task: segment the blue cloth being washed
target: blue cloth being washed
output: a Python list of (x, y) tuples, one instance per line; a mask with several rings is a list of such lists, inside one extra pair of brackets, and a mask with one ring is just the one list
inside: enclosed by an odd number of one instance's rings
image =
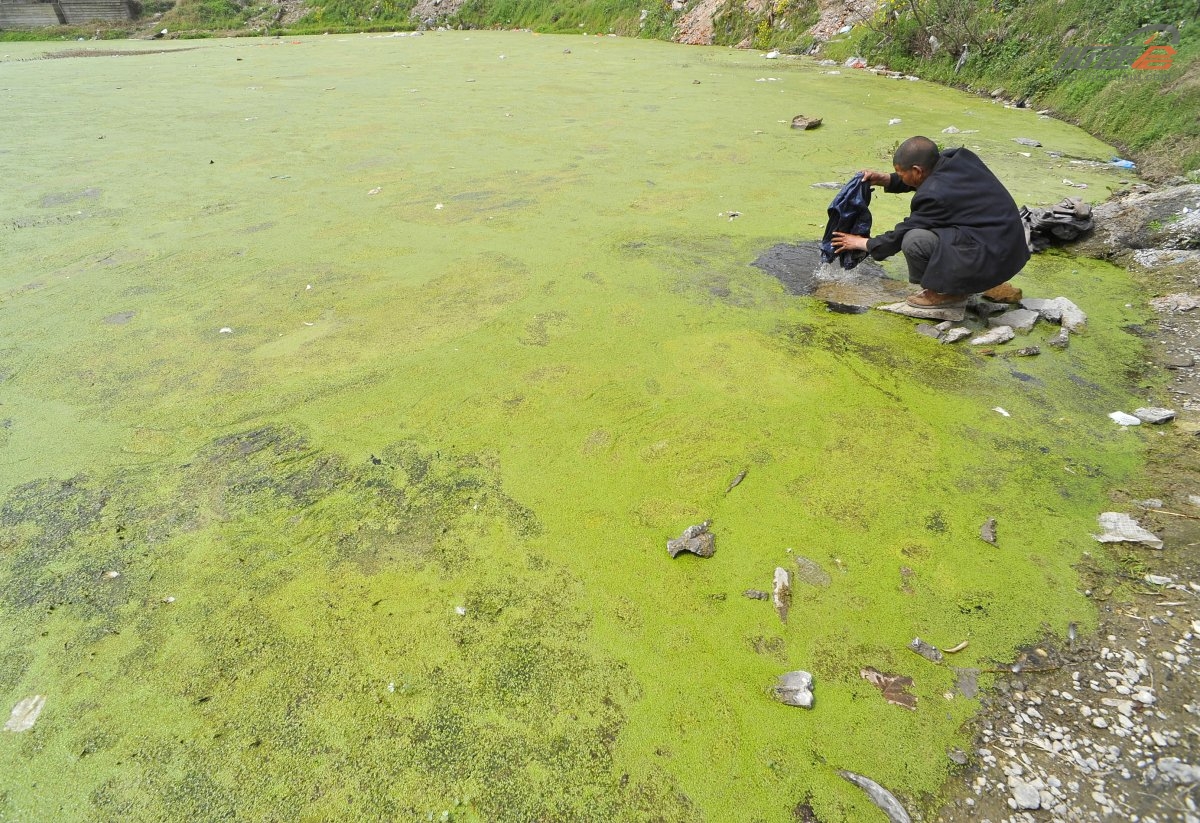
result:
[(836, 256), (844, 269), (853, 269), (868, 255), (865, 251), (848, 250), (837, 253), (832, 246), (832, 234), (838, 232), (869, 237), (872, 223), (872, 218), (869, 208), (871, 197), (871, 186), (863, 180), (863, 175), (860, 171), (854, 175), (835, 197), (828, 208), (829, 218), (823, 239), (820, 244), (822, 260), (826, 263), (832, 263)]

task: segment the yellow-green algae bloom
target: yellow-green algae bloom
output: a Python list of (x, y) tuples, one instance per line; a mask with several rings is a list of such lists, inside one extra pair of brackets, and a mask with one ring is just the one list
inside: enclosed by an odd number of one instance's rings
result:
[[(33, 728), (0, 734), (0, 820), (786, 821), (806, 802), (824, 822), (884, 819), (838, 769), (870, 776), (916, 812), (933, 805), (978, 702), (956, 692), (956, 668), (999, 669), (1021, 645), (1096, 620), (1078, 572), (1107, 491), (1138, 466), (1143, 438), (1105, 416), (1132, 403), (1128, 376), (1140, 366), (1132, 285), (1120, 270), (1058, 254), (1038, 255), (1015, 281), (1030, 296), (1071, 298), (1090, 315), (1087, 333), (1037, 358), (987, 357), (914, 334), (912, 320), (881, 313), (835, 315), (748, 264), (774, 244), (818, 239), (832, 192), (810, 186), (889, 166), (893, 146), (912, 133), (975, 149), (1023, 204), (1049, 204), (1070, 193), (1101, 200), (1124, 173), (1069, 160), (1108, 157), (1111, 149), (1068, 125), (942, 88), (749, 52), (610, 38), (450, 32), (154, 43), (6, 43), (0, 51), (2, 268), (0, 272), (0, 714), (34, 694), (46, 701)], [(797, 555), (828, 572), (826, 588), (795, 581), (788, 623), (743, 590), (770, 588), (776, 566), (796, 571)], [(778, 675), (799, 668), (815, 675), (815, 708), (786, 707), (769, 694)], [(913, 677), (916, 711), (889, 704), (859, 673), (863, 667)], [(667, 556), (665, 540), (711, 518), (715, 557)], [(916, 635), (942, 647), (971, 643), (938, 666), (905, 648)], [(877, 196), (878, 230), (906, 215), (908, 196)], [(813, 132), (788, 127), (799, 112), (824, 119)], [(987, 517), (998, 520), (996, 547), (978, 537)], [(1038, 344), (1056, 330), (1042, 325), (1019, 344)]]

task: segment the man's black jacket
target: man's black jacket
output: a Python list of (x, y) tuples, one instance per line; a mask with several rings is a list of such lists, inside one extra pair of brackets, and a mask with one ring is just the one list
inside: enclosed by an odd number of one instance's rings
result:
[[(900, 252), (904, 235), (913, 228), (934, 231), (940, 241), (928, 264), (921, 286), (940, 293), (961, 294), (981, 292), (1007, 281), (1020, 271), (1030, 256), (1025, 240), (1023, 224), (1015, 201), (996, 177), (973, 152), (964, 147), (943, 151), (931, 174), (916, 191), (912, 199), (910, 215), (892, 230), (869, 240), (866, 248), (873, 259), (881, 260)], [(891, 193), (914, 191), (894, 174), (884, 190)]]

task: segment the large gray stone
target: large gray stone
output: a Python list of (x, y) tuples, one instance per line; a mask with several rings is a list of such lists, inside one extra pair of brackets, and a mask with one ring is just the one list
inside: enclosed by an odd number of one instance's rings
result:
[(1175, 411), (1163, 408), (1153, 407), (1147, 408), (1138, 408), (1134, 410), (1134, 415), (1143, 422), (1151, 424), (1163, 424), (1175, 419), (1176, 415)]
[(1008, 326), (1016, 333), (1027, 334), (1031, 331), (1040, 316), (1037, 311), (1022, 308), (1011, 310), (997, 316), (989, 317), (988, 322), (989, 326), (993, 328)]
[(1039, 809), (1041, 805), (1040, 796), (1039, 792), (1036, 786), (1028, 783), (1018, 781), (1012, 787), (1012, 795), (1018, 809), (1031, 810)]

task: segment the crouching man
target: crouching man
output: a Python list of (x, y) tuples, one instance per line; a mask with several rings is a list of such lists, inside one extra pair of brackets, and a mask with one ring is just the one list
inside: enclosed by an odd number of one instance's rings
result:
[(893, 156), (894, 173), (863, 171), (864, 180), (891, 193), (914, 192), (910, 215), (892, 230), (872, 238), (841, 233), (831, 235), (834, 251), (863, 250), (879, 261), (903, 251), (907, 263), (910, 282), (921, 285), (923, 290), (907, 299), (907, 304), (919, 308), (956, 308), (964, 305), (970, 294), (986, 291), (1011, 279), (1030, 258), (1019, 210), (1011, 195), (977, 155), (965, 148), (953, 148), (940, 153), (935, 142), (919, 135), (902, 142)]

